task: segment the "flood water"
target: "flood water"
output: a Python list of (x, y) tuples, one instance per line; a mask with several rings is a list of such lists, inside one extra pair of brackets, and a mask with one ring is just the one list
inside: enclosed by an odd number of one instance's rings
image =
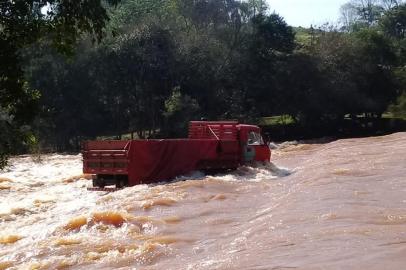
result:
[(388, 136), (371, 138), (340, 140), (329, 143), (309, 144), (285, 143), (273, 152), (272, 164), (241, 168), (229, 174), (205, 176), (197, 172), (171, 183), (150, 186), (142, 185), (112, 193), (86, 191), (86, 187), (91, 185), (88, 176), (81, 175), (81, 156), (57, 155), (43, 155), (41, 162), (30, 156), (13, 158), (9, 167), (0, 174), (0, 269), (240, 269), (406, 269), (406, 132)]

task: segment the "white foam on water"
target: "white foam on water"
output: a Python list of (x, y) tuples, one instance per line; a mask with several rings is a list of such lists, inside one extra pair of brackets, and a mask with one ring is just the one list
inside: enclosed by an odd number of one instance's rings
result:
[(213, 178), (218, 180), (231, 181), (248, 181), (255, 182), (266, 181), (279, 178), (284, 177), (291, 175), (294, 171), (287, 168), (279, 167), (271, 162), (263, 163), (259, 162), (253, 164), (249, 166), (247, 165), (239, 167), (237, 170), (226, 174), (222, 174), (214, 175)]
[[(0, 190), (0, 241), (10, 243), (0, 244), (0, 269), (3, 262), (12, 264), (11, 269), (35, 268), (35, 263), (54, 269), (72, 263), (71, 269), (116, 269), (272, 269), (285, 268), (314, 269), (321, 265), (328, 269), (342, 269), (350, 266), (357, 269), (401, 269), (406, 263), (404, 252), (406, 206), (404, 197), (406, 168), (406, 133), (401, 133), (385, 137), (344, 140), (322, 145), (298, 145), (294, 142), (282, 144), (281, 148), (274, 151), (272, 163), (247, 165), (230, 172), (208, 176), (199, 171), (176, 178), (183, 183), (164, 183), (157, 185), (140, 185), (111, 193), (86, 191), (86, 187), (91, 185), (91, 181), (83, 179), (66, 182), (62, 180), (82, 174), (82, 161), (80, 156), (56, 155), (44, 155), (41, 164), (26, 156), (13, 158), (9, 167), (0, 173), (0, 177), (9, 178), (0, 184), (11, 188)], [(76, 245), (54, 244), (59, 241), (68, 243), (72, 240), (81, 240)], [(72, 220), (76, 222), (72, 230), (64, 229)], [(99, 223), (93, 220), (95, 213), (99, 213)], [(124, 224), (115, 224), (120, 217), (125, 220)]]

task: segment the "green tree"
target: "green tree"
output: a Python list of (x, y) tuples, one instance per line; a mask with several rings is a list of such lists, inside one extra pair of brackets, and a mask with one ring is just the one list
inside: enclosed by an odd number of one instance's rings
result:
[[(3, 123), (7, 129), (4, 133), (13, 134), (17, 137), (24, 138), (22, 126), (30, 123), (35, 111), (36, 92), (28, 88), (25, 82), (21, 59), (20, 50), (46, 37), (52, 40), (55, 47), (64, 52), (69, 52), (83, 33), (89, 33), (100, 41), (102, 37), (104, 28), (108, 19), (107, 12), (100, 0), (88, 0), (72, 1), (50, 0), (46, 1), (38, 0), (20, 0), (16, 1), (1, 1), (0, 6), (0, 103), (4, 114), (8, 114), (8, 119), (13, 119), (12, 122)], [(0, 143), (0, 155), (4, 165), (4, 159), (14, 148), (16, 142), (8, 136), (2, 136)], [(107, 0), (112, 4), (116, 4), (119, 0)]]
[(385, 13), (384, 17), (380, 20), (380, 24), (384, 31), (389, 35), (397, 39), (401, 40), (406, 38), (406, 4), (405, 4), (398, 6), (391, 9), (387, 12)]
[(342, 118), (347, 114), (355, 115), (364, 113), (370, 115), (375, 115), (379, 116), (386, 110), (388, 106), (396, 97), (397, 93), (397, 89), (392, 69), (395, 62), (396, 58), (391, 42), (385, 36), (373, 29), (365, 29), (356, 33), (350, 35), (338, 32), (325, 32), (318, 39), (314, 47), (310, 49), (310, 53), (314, 55), (318, 68), (322, 75), (322, 81), (323, 83), (322, 92), (316, 95), (320, 101), (316, 104), (323, 104), (320, 108), (322, 109), (321, 115), (329, 116), (336, 119)]
[(286, 99), (282, 98), (285, 88), (280, 83), (281, 74), (287, 71), (286, 68), (287, 56), (293, 52), (295, 46), (293, 29), (287, 25), (283, 18), (276, 14), (266, 15), (260, 14), (252, 19), (252, 29), (245, 47), (244, 53), (243, 64), (236, 62), (234, 63), (236, 72), (235, 77), (236, 84), (232, 86), (233, 91), (230, 97), (231, 108), (233, 108), (233, 114), (241, 118), (241, 112), (245, 112), (250, 118), (254, 118), (264, 115), (268, 115), (279, 112), (280, 105), (285, 103)]
[(196, 115), (200, 114), (200, 108), (196, 100), (193, 99), (187, 95), (182, 95), (179, 86), (173, 89), (172, 95), (165, 101), (165, 110), (163, 114), (165, 118), (165, 124), (163, 134), (167, 137), (178, 137), (187, 135), (188, 125), (189, 121), (196, 120)]
[[(33, 49), (35, 61), (26, 67), (31, 87), (43, 93), (40, 99), (41, 114), (36, 122), (44, 130), (48, 128), (54, 132), (42, 133), (48, 141), (56, 142), (58, 149), (72, 148), (79, 140), (100, 135), (120, 137), (121, 134), (136, 133), (140, 138), (178, 135), (185, 129), (186, 121), (193, 118), (254, 120), (263, 116), (288, 114), (305, 126), (313, 126), (320, 123), (333, 125), (349, 114), (380, 115), (401, 90), (401, 42), (377, 25), (377, 20), (383, 20), (382, 14), (395, 9), (392, 3), (386, 2), (390, 7), (384, 6), (382, 1), (369, 1), (376, 10), (382, 10), (368, 26), (355, 7), (355, 20), (361, 24), (347, 33), (330, 26), (302, 31), (300, 39), (309, 41), (296, 44), (294, 31), (279, 15), (267, 13), (262, 1), (212, 0), (123, 0), (117, 9), (109, 9), (108, 14), (112, 18), (105, 28), (114, 33), (104, 39), (102, 44), (94, 46), (88, 37), (83, 37), (75, 48), (76, 56), (67, 61), (50, 49), (41, 50)], [(356, 0), (353, 5), (368, 2)]]
[(396, 8), (404, 2), (400, 0), (352, 0), (341, 6), (340, 10), (341, 16), (340, 20), (344, 30), (350, 31), (357, 31), (363, 28), (366, 28), (376, 26), (386, 11)]

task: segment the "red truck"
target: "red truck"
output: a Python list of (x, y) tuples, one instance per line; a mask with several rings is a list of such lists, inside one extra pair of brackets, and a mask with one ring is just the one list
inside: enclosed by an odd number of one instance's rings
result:
[(190, 121), (188, 139), (140, 140), (114, 141), (85, 141), (82, 146), (83, 164), (83, 173), (93, 174), (93, 186), (103, 188), (110, 185), (114, 185), (118, 188), (140, 184), (149, 184), (171, 179), (177, 176), (197, 170), (207, 171), (236, 169), (238, 166), (255, 161), (270, 162), (271, 151), (261, 136), (261, 130), (258, 126), (240, 124), (233, 121), (212, 122), (208, 121)]

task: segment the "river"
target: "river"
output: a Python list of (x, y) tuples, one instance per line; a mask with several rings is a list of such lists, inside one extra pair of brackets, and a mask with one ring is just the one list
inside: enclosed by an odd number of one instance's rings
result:
[(8, 167), (0, 173), (0, 269), (242, 269), (406, 269), (406, 133), (398, 133), (389, 136), (340, 140), (327, 143), (283, 143), (273, 151), (272, 164), (243, 167), (232, 173), (210, 176), (195, 172), (174, 182), (148, 186), (142, 185), (111, 193), (86, 191), (86, 187), (91, 185), (87, 175), (81, 175), (81, 155), (45, 155), (41, 157), (23, 156), (12, 158)]

